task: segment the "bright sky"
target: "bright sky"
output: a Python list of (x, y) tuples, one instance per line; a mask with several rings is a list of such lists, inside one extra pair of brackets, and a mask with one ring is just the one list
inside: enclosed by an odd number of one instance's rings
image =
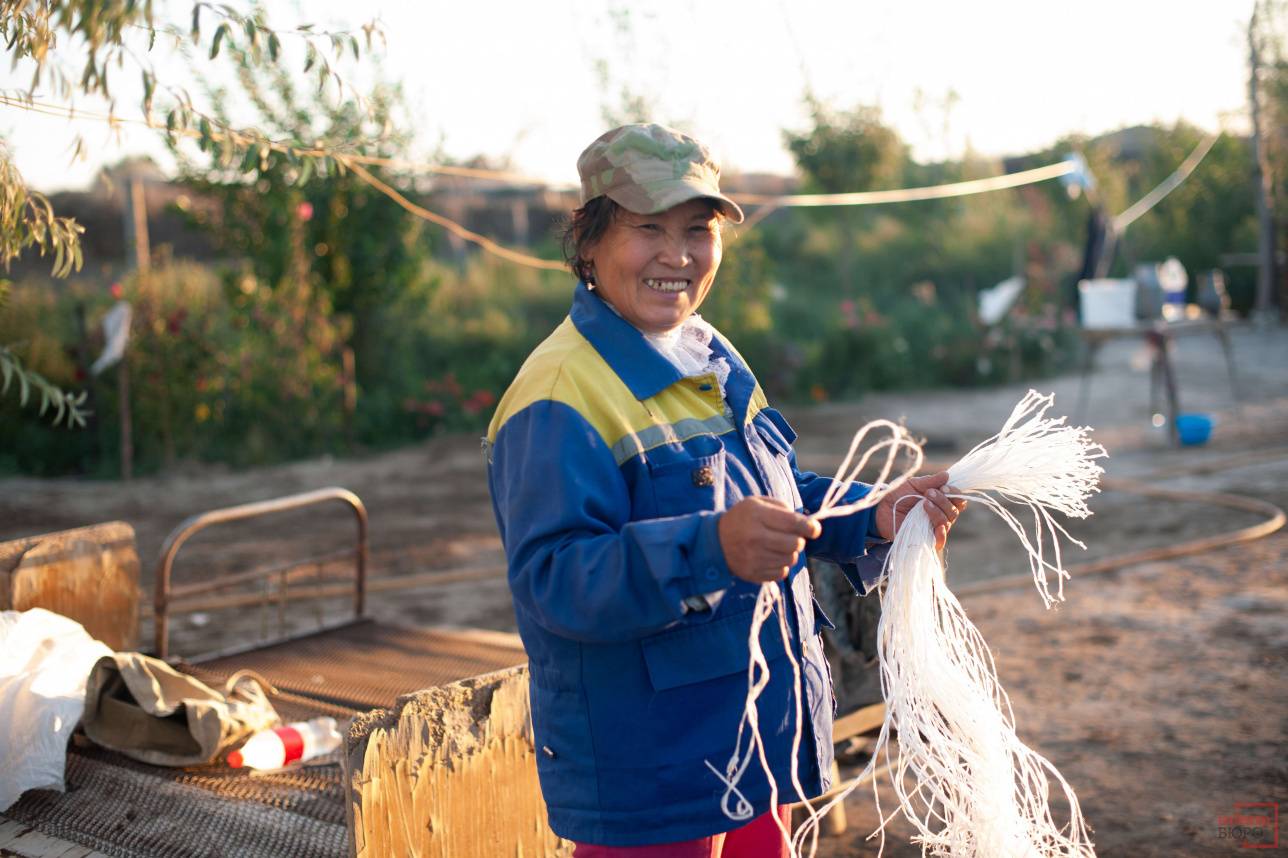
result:
[[(509, 159), (514, 169), (559, 181), (575, 180), (575, 160), (582, 148), (604, 130), (603, 107), (620, 103), (616, 92), (623, 84), (655, 106), (655, 118), (688, 130), (721, 153), (726, 170), (790, 172), (793, 164), (781, 144), (781, 129), (806, 127), (801, 97), (807, 86), (835, 107), (878, 104), (923, 161), (959, 156), (969, 148), (984, 155), (1014, 154), (1041, 147), (1070, 132), (1098, 133), (1131, 124), (1183, 119), (1214, 129), (1227, 113), (1227, 128), (1246, 130), (1247, 23), (1254, 0), (1224, 0), (1179, 4), (1172, 0), (1082, 0), (1078, 3), (1023, 0), (677, 0), (635, 3), (612, 0), (478, 0), (472, 2), (311, 0), (300, 4), (270, 2), (271, 21), (283, 29), (304, 21), (355, 28), (374, 15), (382, 20), (388, 40), (382, 74), (405, 85), (420, 155), (440, 145), (452, 157)], [(119, 143), (100, 126), (83, 125), (92, 157), (85, 163), (68, 164), (74, 133), (66, 120), (27, 115), (9, 107), (0, 112), (0, 130), (29, 184), (47, 190), (85, 186), (100, 166), (143, 151), (166, 162), (154, 133), (142, 128), (125, 131)], [(122, 115), (131, 115), (138, 95), (125, 88), (118, 91)], [(6, 70), (4, 88), (22, 87), (29, 75)], [(176, 23), (184, 27), (190, 2), (171, 3)], [(612, 92), (605, 93), (595, 67), (606, 63)]]

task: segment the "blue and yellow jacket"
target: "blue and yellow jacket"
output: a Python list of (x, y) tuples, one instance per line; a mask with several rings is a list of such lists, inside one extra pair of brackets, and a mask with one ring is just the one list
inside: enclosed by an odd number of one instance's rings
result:
[[(530, 355), (502, 400), (488, 430), (489, 484), (508, 563), (518, 627), (530, 660), (532, 717), (540, 780), (552, 830), (565, 839), (625, 847), (693, 839), (738, 827), (720, 811), (725, 787), (703, 761), (723, 771), (732, 754), (748, 686), (749, 632), (758, 587), (730, 575), (719, 541), (716, 525), (722, 512), (747, 496), (772, 494), (802, 512), (815, 510), (831, 480), (797, 470), (792, 445), (796, 434), (767, 400), (745, 363), (721, 337), (712, 346), (731, 366), (724, 403), (715, 375), (685, 379), (638, 331), (579, 283), (569, 317)], [(798, 775), (810, 797), (829, 788), (834, 697), (818, 631), (832, 626), (816, 603), (803, 557), (782, 586), (792, 640), (783, 641), (777, 622), (766, 623), (760, 635), (772, 677), (759, 702), (761, 730), (782, 802), (791, 801), (791, 749), (795, 728), (794, 686), (786, 645), (802, 660), (804, 720)], [(874, 563), (860, 576), (856, 563), (865, 553), (871, 514), (865, 511), (827, 522), (806, 553), (839, 562), (860, 593), (880, 571)], [(738, 785), (758, 815), (769, 808), (769, 783), (755, 762)], [(694, 598), (715, 593), (709, 609), (693, 610)]]

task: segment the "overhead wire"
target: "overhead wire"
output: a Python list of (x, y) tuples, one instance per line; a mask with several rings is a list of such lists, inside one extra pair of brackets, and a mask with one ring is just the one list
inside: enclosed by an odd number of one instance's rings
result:
[[(295, 156), (316, 157), (329, 157), (351, 170), (363, 181), (414, 215), (443, 227), (453, 234), (478, 246), (485, 251), (511, 262), (540, 270), (566, 270), (565, 263), (535, 256), (511, 249), (470, 230), (452, 219), (412, 202), (364, 168), (364, 165), (397, 167), (414, 163), (406, 160), (339, 152), (319, 147), (303, 147), (271, 140), (266, 143), (272, 150)], [(170, 129), (148, 116), (141, 120), (121, 117), (14, 97), (0, 93), (0, 104), (17, 107), (41, 114), (71, 119), (85, 118), (107, 122), (114, 127), (119, 124), (139, 125), (189, 138), (201, 137), (200, 131), (190, 129)], [(444, 165), (417, 165), (423, 171), (478, 178), (518, 178), (519, 174)], [(211, 136), (215, 139), (226, 139), (232, 132), (215, 132)]]
[[(576, 187), (571, 184), (552, 184), (546, 180), (512, 171), (427, 163), (408, 159), (339, 152), (319, 147), (304, 147), (278, 141), (268, 141), (271, 149), (296, 156), (333, 158), (358, 174), (359, 178), (414, 215), (431, 222), (491, 253), (514, 263), (543, 270), (566, 270), (564, 263), (516, 251), (472, 231), (448, 217), (416, 204), (360, 166), (379, 166), (397, 170), (536, 185), (564, 191)], [(993, 177), (919, 187), (843, 193), (774, 195), (741, 193), (728, 195), (739, 204), (758, 207), (742, 226), (745, 233), (779, 208), (873, 205), (959, 197), (1019, 187), (1069, 175), (1079, 168), (1073, 161), (1067, 160), (1043, 166)], [(1119, 233), (1155, 206), (1190, 176), (1223, 133), (1219, 130), (1205, 138), (1170, 176), (1111, 221), (1114, 233)], [(166, 126), (151, 118), (133, 119), (0, 93), (0, 104), (17, 107), (44, 115), (105, 121), (112, 125), (129, 124), (167, 131)], [(177, 129), (168, 133), (194, 138), (202, 136), (195, 129)], [(214, 138), (219, 139), (225, 135), (215, 131)]]
[(1075, 171), (1077, 167), (1072, 161), (1063, 161), (1049, 165), (994, 177), (921, 187), (845, 193), (792, 195), (730, 194), (734, 202), (785, 207), (857, 206), (956, 197), (1017, 187), (1057, 178)]
[[(347, 157), (364, 164), (414, 172), (429, 173), (495, 181), (503, 181), (544, 186), (559, 190), (572, 188), (571, 183), (552, 183), (545, 179), (513, 171), (491, 169), (432, 163), (416, 160), (351, 153)], [(14, 106), (36, 113), (53, 117), (72, 119), (87, 119), (106, 122), (110, 125), (134, 125), (155, 130), (168, 130), (165, 124), (148, 117), (137, 119), (37, 100), (0, 93), (0, 105)], [(269, 141), (272, 148), (297, 154), (313, 155), (334, 153), (311, 147), (294, 145), (280, 141)], [(173, 132), (178, 135), (193, 138), (201, 136), (197, 130), (176, 128)], [(216, 132), (215, 139), (224, 136)]]
[[(866, 205), (961, 196), (1015, 187), (1059, 177), (1077, 170), (1072, 162), (1059, 162), (1047, 166), (995, 177), (922, 187), (834, 194), (790, 195), (730, 194), (731, 198), (740, 203), (781, 207), (809, 207), (843, 205)], [(428, 163), (415, 160), (347, 153), (346, 158), (366, 165), (428, 173), (547, 186), (559, 190), (576, 188), (574, 183), (556, 183), (519, 172)], [(140, 120), (83, 110), (55, 104), (0, 94), (0, 103), (19, 107), (52, 116), (96, 119), (115, 124), (133, 124), (163, 131), (165, 125), (149, 118)], [(277, 142), (273, 145), (300, 155), (334, 155), (329, 151)], [(178, 130), (174, 133), (197, 138), (199, 133), (193, 130)]]
[(356, 161), (348, 161), (347, 156), (334, 156), (366, 183), (386, 196), (410, 213), (441, 226), (463, 239), (476, 244), (486, 251), (509, 261), (537, 269), (565, 271), (567, 267), (564, 262), (541, 258), (510, 249), (468, 229), (456, 222), (410, 201), (395, 189), (372, 174)]
[(1112, 226), (1115, 232), (1120, 232), (1151, 209), (1187, 179), (1212, 148), (1222, 135), (1222, 130), (1209, 135), (1196, 146), (1176, 170), (1142, 198), (1112, 219)]

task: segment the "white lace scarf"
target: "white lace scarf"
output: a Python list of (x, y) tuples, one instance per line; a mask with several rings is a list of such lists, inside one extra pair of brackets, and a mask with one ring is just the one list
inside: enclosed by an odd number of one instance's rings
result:
[(711, 346), (715, 333), (714, 328), (697, 314), (692, 314), (679, 327), (663, 333), (644, 333), (645, 337), (652, 346), (686, 377), (715, 373), (723, 396), (730, 371), (730, 366), (725, 358), (714, 355)]

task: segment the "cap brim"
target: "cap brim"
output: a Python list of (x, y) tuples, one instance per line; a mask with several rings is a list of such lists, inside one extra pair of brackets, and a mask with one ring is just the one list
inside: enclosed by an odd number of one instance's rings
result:
[(647, 183), (643, 185), (633, 184), (607, 190), (604, 195), (635, 214), (656, 214), (694, 199), (709, 199), (718, 206), (729, 220), (736, 224), (744, 222), (744, 214), (740, 207), (726, 196), (707, 186), (681, 179)]

